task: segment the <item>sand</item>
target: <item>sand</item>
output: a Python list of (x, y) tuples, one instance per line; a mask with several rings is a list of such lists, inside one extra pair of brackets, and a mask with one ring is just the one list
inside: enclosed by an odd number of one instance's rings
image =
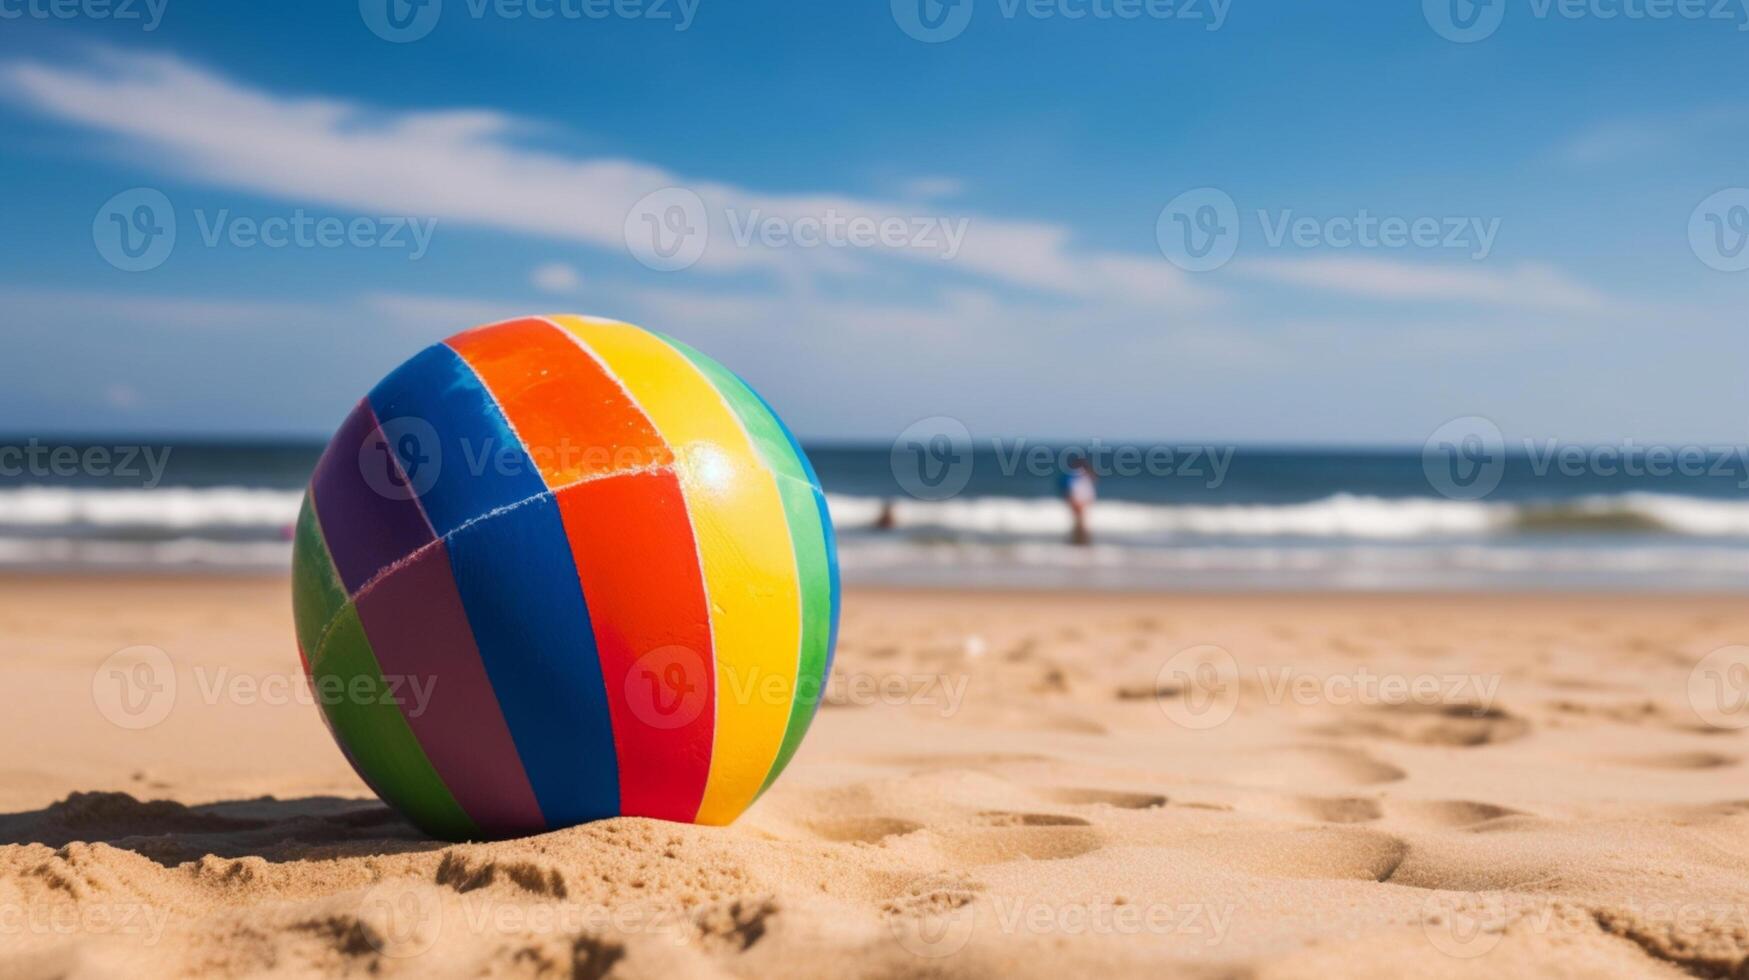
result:
[[(831, 698), (788, 774), (733, 827), (711, 829), (624, 818), (523, 840), (455, 846), (427, 840), (375, 801), (347, 767), (300, 689), (284, 581), (12, 579), (0, 584), (0, 661), (8, 688), (0, 744), (0, 977), (372, 974), (382, 976), (1247, 976), (1749, 976), (1749, 734), (1703, 720), (1689, 683), (1707, 652), (1749, 638), (1749, 603), (1710, 597), (1076, 596), (851, 592)], [(152, 678), (160, 648), (176, 690), (150, 698), (122, 682)]]

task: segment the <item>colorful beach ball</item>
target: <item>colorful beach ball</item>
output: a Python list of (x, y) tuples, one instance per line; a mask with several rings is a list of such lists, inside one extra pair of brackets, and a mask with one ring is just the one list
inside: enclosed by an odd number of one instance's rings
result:
[(378, 384), (347, 418), (315, 468), (295, 534), (293, 592), (298, 641), (315, 699), (341, 749), (376, 794), (432, 835), (456, 841), (529, 834), (622, 814), (718, 825), (733, 821), (782, 773), (809, 726), (831, 664), (840, 590), (832, 531), (819, 483), (800, 447), (767, 403), (733, 373), (685, 344), (627, 324), (575, 315), (512, 320), (463, 332), (416, 355)]

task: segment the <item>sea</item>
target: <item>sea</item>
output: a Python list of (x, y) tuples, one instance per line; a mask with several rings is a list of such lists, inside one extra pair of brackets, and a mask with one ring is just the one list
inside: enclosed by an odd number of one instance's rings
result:
[[(1249, 447), (1181, 447), (1143, 461), (1092, 454), (1099, 498), (1090, 511), (1091, 545), (1070, 545), (1071, 516), (1061, 497), (1061, 465), (1087, 447), (1030, 447), (1026, 455), (985, 447), (954, 458), (950, 478), (918, 483), (917, 461), (890, 445), (810, 445), (806, 448), (829, 500), (844, 580), (852, 584), (922, 587), (1136, 590), (1460, 590), (1749, 591), (1749, 464), (1726, 450), (1692, 450), (1685, 461), (1572, 448), (1570, 455), (1507, 453), (1480, 485), (1443, 476), (1445, 463), (1418, 450), (1320, 450)], [(290, 527), (322, 445), (314, 442), (0, 441), (0, 570), (46, 573), (281, 574), (290, 566)]]

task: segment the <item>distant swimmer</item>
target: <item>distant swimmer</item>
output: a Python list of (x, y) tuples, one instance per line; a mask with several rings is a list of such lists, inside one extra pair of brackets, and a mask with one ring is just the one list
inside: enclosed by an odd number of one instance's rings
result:
[(874, 526), (878, 530), (892, 530), (897, 526), (896, 513), (893, 499), (887, 498), (882, 501), (881, 509)]
[(1060, 479), (1060, 489), (1072, 515), (1073, 522), (1070, 543), (1076, 545), (1091, 545), (1091, 537), (1087, 524), (1087, 513), (1096, 499), (1096, 477), (1085, 456), (1075, 455)]

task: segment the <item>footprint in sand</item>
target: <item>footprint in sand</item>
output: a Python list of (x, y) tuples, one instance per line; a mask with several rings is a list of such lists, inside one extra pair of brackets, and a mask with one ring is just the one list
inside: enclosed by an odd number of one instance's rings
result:
[(1702, 819), (1731, 819), (1749, 814), (1749, 799), (1737, 799), (1720, 801), (1697, 805), (1686, 805), (1671, 807), (1669, 811), (1676, 820), (1686, 822)]
[(1384, 812), (1379, 801), (1360, 797), (1308, 797), (1298, 797), (1293, 801), (1296, 809), (1315, 820), (1327, 823), (1344, 824), (1362, 823), (1380, 819)]
[(531, 895), (560, 899), (568, 897), (569, 889), (564, 871), (558, 866), (530, 860), (506, 860), (487, 858), (472, 859), (458, 847), (445, 852), (433, 879), (434, 883), (463, 894), (500, 884)]
[(1073, 816), (1043, 813), (1026, 813), (1002, 811), (985, 811), (979, 814), (981, 820), (988, 826), (1007, 827), (1084, 827), (1091, 826), (1090, 822), (1082, 818)]
[(1108, 806), (1120, 809), (1144, 810), (1164, 807), (1169, 800), (1165, 795), (1082, 788), (1057, 788), (1041, 792), (1039, 796), (1044, 800), (1069, 805), (1096, 806)]
[(1593, 909), (1592, 918), (1604, 931), (1636, 944), (1653, 960), (1672, 966), (1681, 974), (1700, 977), (1742, 976), (1745, 964), (1749, 962), (1749, 939), (1740, 923), (1741, 909), (1728, 906), (1723, 909), (1690, 914), (1683, 919), (1681, 928), (1674, 928), (1668, 917), (1632, 904)]
[(1522, 811), (1484, 802), (1457, 800), (1392, 800), (1387, 807), (1394, 822), (1409, 826), (1444, 829), (1472, 828), (1503, 818), (1524, 816)]
[(1109, 734), (1109, 729), (1104, 725), (1092, 720), (1067, 714), (1045, 715), (1036, 711), (1016, 712), (1011, 723), (1019, 730), (1068, 734), (1100, 736)]
[(1103, 846), (1106, 838), (1085, 819), (1067, 815), (997, 811), (979, 813), (976, 825), (930, 828), (939, 849), (961, 863), (980, 865), (1019, 860), (1063, 860), (1089, 853)]
[(1709, 770), (1737, 766), (1741, 761), (1738, 757), (1715, 752), (1699, 751), (1688, 751), (1614, 759), (1617, 764), (1639, 768), (1676, 771)]
[(1387, 881), (1410, 852), (1406, 841), (1376, 830), (1350, 827), (1309, 827), (1295, 830), (1254, 832), (1242, 835), (1215, 835), (1196, 839), (1191, 849), (1223, 865), (1271, 877)]
[(1708, 736), (1732, 735), (1735, 731), (1698, 722), (1692, 713), (1675, 711), (1653, 700), (1642, 698), (1604, 702), (1566, 698), (1546, 702), (1545, 706), (1559, 722), (1597, 723), (1601, 722), (1632, 726), (1660, 727), (1671, 731)]
[(879, 843), (889, 838), (903, 836), (922, 829), (923, 825), (913, 821), (887, 817), (857, 817), (842, 819), (815, 821), (808, 828), (817, 836), (828, 841), (846, 843)]
[(1499, 708), (1486, 708), (1465, 704), (1425, 704), (1407, 703), (1372, 707), (1362, 714), (1319, 728), (1319, 733), (1336, 736), (1361, 736), (1380, 737), (1420, 745), (1460, 747), (1475, 747), (1506, 742), (1524, 737), (1531, 729), (1530, 723)]
[(1228, 770), (1230, 782), (1272, 788), (1307, 789), (1332, 786), (1366, 786), (1403, 780), (1407, 775), (1402, 769), (1378, 760), (1359, 750), (1336, 746), (1300, 745), (1267, 750), (1238, 761)]

